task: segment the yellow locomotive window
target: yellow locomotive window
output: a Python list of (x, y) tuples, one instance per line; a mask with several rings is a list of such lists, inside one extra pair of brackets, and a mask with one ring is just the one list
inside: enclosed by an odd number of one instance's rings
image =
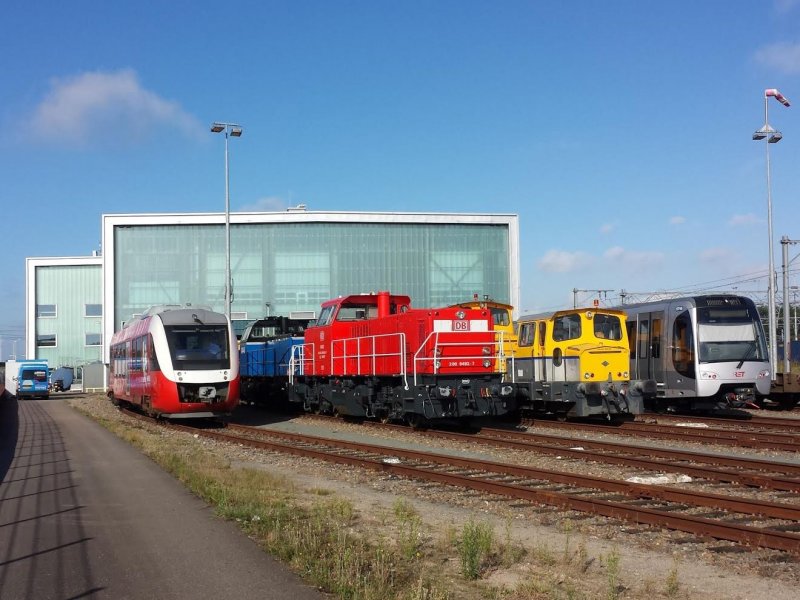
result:
[(618, 341), (622, 340), (622, 332), (621, 323), (619, 317), (615, 315), (595, 314), (593, 321), (594, 334), (596, 338)]
[(581, 336), (581, 317), (577, 314), (570, 314), (556, 319), (553, 331), (553, 341), (562, 341), (576, 339)]
[(525, 323), (520, 326), (519, 343), (520, 346), (529, 346), (533, 345), (534, 340), (535, 328), (536, 323)]

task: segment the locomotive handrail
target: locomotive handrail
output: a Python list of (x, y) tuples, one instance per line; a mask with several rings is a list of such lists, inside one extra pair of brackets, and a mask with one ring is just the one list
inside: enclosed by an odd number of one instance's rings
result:
[[(413, 377), (414, 385), (417, 386), (418, 364), (427, 361), (433, 361), (434, 370), (434, 374), (438, 374), (441, 361), (440, 348), (449, 347), (460, 347), (480, 345), (497, 345), (499, 342), (488, 340), (480, 341), (473, 339), (468, 341), (442, 342), (439, 339), (440, 334), (462, 336), (469, 335), (473, 337), (478, 333), (487, 333), (496, 335), (500, 332), (502, 340), (502, 332), (448, 331), (434, 331), (429, 334), (414, 354), (413, 361)], [(446, 356), (446, 360), (462, 360), (491, 359), (495, 361), (495, 367), (497, 368), (502, 350), (498, 349), (496, 354), (493, 356), (488, 355), (483, 357), (478, 357), (474, 355), (454, 356)], [(432, 337), (434, 341), (432, 356), (419, 356), (422, 351), (423, 353)]]
[[(406, 362), (406, 338), (404, 333), (399, 333), (379, 334), (361, 337), (354, 337), (331, 341), (331, 353), (330, 372), (335, 373), (335, 361), (342, 361), (342, 374), (347, 376), (348, 359), (355, 359), (357, 368), (356, 375), (362, 375), (361, 368), (362, 360), (371, 360), (371, 373), (375, 374), (377, 358), (397, 358), (400, 366), (400, 375), (403, 380), (404, 387), (408, 389)], [(397, 352), (376, 352), (376, 346), (377, 338), (392, 338), (397, 336), (399, 343), (399, 348)], [(348, 342), (355, 342), (357, 352), (352, 356), (348, 355)], [(362, 343), (365, 340), (369, 342), (370, 350), (362, 355)], [(341, 356), (336, 355), (337, 345), (343, 347)]]
[[(305, 343), (292, 346), (291, 355), (289, 362), (289, 383), (293, 385), (295, 375), (305, 375), (305, 364), (310, 362), (313, 366), (314, 358), (313, 343), (305, 344)], [(306, 346), (311, 347), (311, 357), (306, 359), (305, 350)]]

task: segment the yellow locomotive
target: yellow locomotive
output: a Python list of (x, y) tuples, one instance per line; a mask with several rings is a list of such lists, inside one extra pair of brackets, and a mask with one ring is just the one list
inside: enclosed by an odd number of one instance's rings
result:
[(601, 417), (612, 419), (642, 413), (645, 395), (655, 394), (655, 381), (630, 382), (630, 354), (625, 323), (625, 313), (619, 310), (600, 308), (576, 308), (567, 310), (521, 317), (516, 323), (516, 335), (507, 363), (506, 379), (517, 384), (520, 411), (542, 414), (551, 414), (561, 418), (572, 417)]
[(474, 294), (473, 300), (452, 305), (454, 307), (488, 310), (491, 314), (499, 358), (498, 367), (502, 373), (506, 373), (507, 359), (511, 357), (516, 347), (516, 340), (515, 325), (513, 321), (513, 305), (492, 300), (486, 295), (480, 300), (478, 294)]

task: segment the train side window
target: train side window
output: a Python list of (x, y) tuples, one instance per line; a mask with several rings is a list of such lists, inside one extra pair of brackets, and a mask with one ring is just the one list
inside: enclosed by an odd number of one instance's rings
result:
[(151, 371), (160, 371), (160, 368), (156, 354), (152, 336), (148, 334), (148, 341), (147, 339), (148, 347), (149, 369)]
[(520, 326), (519, 341), (519, 346), (532, 346), (534, 342), (535, 327), (535, 323), (525, 323)]
[(639, 323), (639, 327), (637, 339), (637, 343), (639, 344), (638, 354), (640, 358), (649, 358), (650, 355), (648, 350), (649, 330), (649, 320), (641, 320)]
[(626, 325), (628, 337), (628, 341), (630, 350), (630, 359), (636, 359), (637, 353), (637, 346), (638, 340), (637, 336), (636, 323), (635, 321), (628, 321)]
[(661, 341), (662, 331), (662, 320), (659, 318), (653, 318), (652, 321), (651, 340), (652, 338), (651, 347), (651, 356), (654, 358), (660, 358)]
[(539, 324), (539, 344), (542, 348), (545, 344), (546, 334), (546, 322), (542, 320)]
[(694, 349), (693, 332), (691, 318), (687, 310), (676, 318), (673, 328), (672, 341), (672, 360), (676, 371), (686, 377), (695, 378)]

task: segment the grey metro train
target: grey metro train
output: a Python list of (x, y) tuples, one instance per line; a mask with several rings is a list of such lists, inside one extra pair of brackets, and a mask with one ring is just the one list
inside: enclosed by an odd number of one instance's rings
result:
[(766, 338), (758, 312), (752, 300), (741, 296), (723, 294), (692, 296), (621, 306), (627, 315), (627, 326), (630, 345), (631, 380), (654, 379), (657, 385), (656, 394), (648, 408), (659, 411), (710, 411), (732, 407), (755, 401), (769, 392), (771, 377)]

